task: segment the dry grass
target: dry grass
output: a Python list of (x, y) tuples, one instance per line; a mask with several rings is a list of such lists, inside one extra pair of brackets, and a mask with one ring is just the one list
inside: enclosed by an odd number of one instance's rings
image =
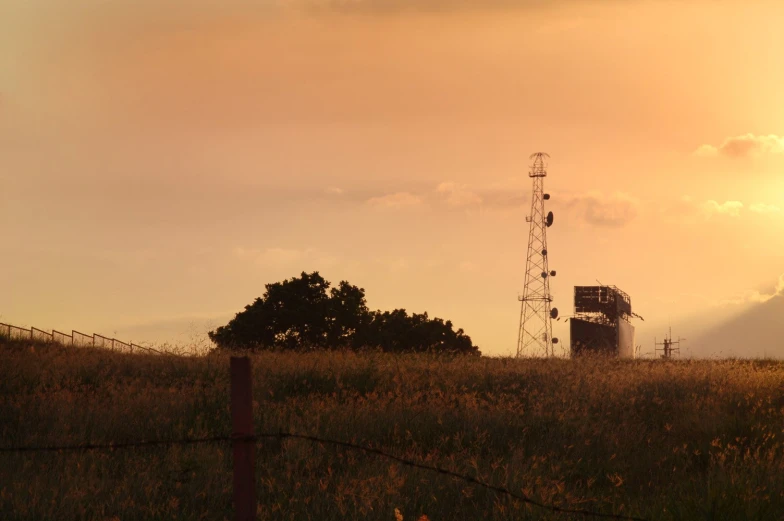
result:
[[(784, 364), (767, 361), (598, 361), (477, 359), (342, 353), (285, 354), (266, 353), (253, 356), (257, 431), (290, 430), (379, 447), (403, 457), (447, 467), (558, 505), (642, 516), (654, 520), (784, 519)], [(7, 344), (0, 347), (0, 446), (121, 441), (230, 434), (227, 356), (189, 358), (115, 354), (98, 350)], [(231, 453), (227, 446), (208, 445), (85, 453), (0, 455), (0, 520), (70, 520), (231, 519)], [(300, 520), (361, 519), (396, 520), (396, 508), (405, 520), (534, 519), (571, 519), (536, 510), (453, 479), (407, 468), (361, 454), (297, 441), (264, 444), (258, 452), (258, 518)]]

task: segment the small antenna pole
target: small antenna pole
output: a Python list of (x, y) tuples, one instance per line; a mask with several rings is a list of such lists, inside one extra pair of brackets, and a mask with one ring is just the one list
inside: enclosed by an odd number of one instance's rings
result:
[[(669, 333), (664, 339), (662, 343), (658, 343), (655, 338), (654, 344), (656, 353), (661, 352), (661, 359), (672, 359), (676, 354), (680, 357), (680, 344), (684, 339), (678, 337), (678, 340), (673, 340), (672, 336), (671, 325), (668, 329)], [(656, 346), (661, 346), (661, 348), (657, 347)]]

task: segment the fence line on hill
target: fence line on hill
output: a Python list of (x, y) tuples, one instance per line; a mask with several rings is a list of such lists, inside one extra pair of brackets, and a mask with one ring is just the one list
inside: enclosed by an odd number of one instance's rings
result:
[(87, 334), (73, 329), (70, 334), (55, 330), (47, 331), (34, 327), (24, 328), (0, 322), (0, 337), (16, 340), (26, 340), (47, 342), (65, 346), (86, 347), (95, 347), (109, 349), (115, 351), (134, 353), (135, 349), (157, 354), (171, 354), (152, 348), (104, 336), (96, 333)]
[(233, 446), (234, 484), (233, 499), (236, 521), (256, 521), (256, 482), (255, 478), (256, 444), (265, 439), (292, 439), (357, 451), (396, 462), (405, 466), (448, 476), (512, 498), (534, 507), (560, 514), (573, 514), (588, 517), (634, 521), (648, 521), (643, 518), (627, 515), (614, 514), (582, 509), (573, 509), (537, 501), (520, 492), (514, 492), (505, 487), (492, 484), (472, 476), (456, 472), (439, 466), (429, 465), (400, 457), (383, 450), (349, 442), (302, 434), (280, 431), (276, 433), (253, 433), (253, 411), (251, 363), (249, 357), (231, 357), (231, 410), (233, 435), (163, 440), (148, 440), (118, 443), (51, 446), (32, 446), (0, 447), (0, 454), (23, 453), (109, 451), (148, 447), (164, 447), (231, 442)]

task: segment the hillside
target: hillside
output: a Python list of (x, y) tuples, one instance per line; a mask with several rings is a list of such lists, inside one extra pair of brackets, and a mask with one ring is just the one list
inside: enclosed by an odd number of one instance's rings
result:
[[(546, 503), (663, 520), (781, 519), (784, 514), (784, 444), (784, 362), (697, 361), (693, 362), (528, 360), (336, 353), (266, 353), (253, 356), (255, 425), (257, 432), (295, 431), (377, 447), (399, 456), (477, 477)], [(228, 360), (224, 355), (198, 358), (119, 354), (93, 349), (77, 349), (0, 343), (0, 447), (118, 442), (230, 434)], [(0, 455), (0, 517), (4, 520), (66, 520), (232, 519), (231, 449), (225, 443), (106, 451)], [(545, 512), (458, 480), (343, 449), (293, 440), (260, 444), (257, 465), (258, 520), (345, 519), (396, 520), (395, 508), (408, 520), (494, 519), (584, 519)]]
[(741, 314), (722, 323), (709, 330), (689, 344), (693, 346), (693, 351), (701, 356), (728, 357), (770, 357), (784, 359), (784, 296), (780, 295), (752, 307)]

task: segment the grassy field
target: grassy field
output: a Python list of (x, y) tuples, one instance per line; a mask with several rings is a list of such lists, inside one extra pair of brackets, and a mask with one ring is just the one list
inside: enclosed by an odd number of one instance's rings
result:
[[(784, 520), (784, 364), (770, 361), (684, 361), (680, 362), (527, 360), (337, 353), (289, 354), (267, 353), (253, 356), (257, 432), (294, 431), (378, 447), (402, 457), (455, 470), (556, 505), (640, 516), (652, 520)], [(75, 349), (5, 342), (0, 344), (0, 446), (100, 443), (230, 434), (228, 356), (219, 355), (195, 358), (119, 354), (93, 349)], [(230, 446), (214, 444), (168, 448), (150, 448), (80, 453), (0, 454), (0, 520), (232, 520)], [(442, 520), (583, 519), (579, 516), (554, 515), (448, 477), (417, 470), (355, 452), (290, 440), (260, 444), (257, 463), (258, 519), (315, 520), (361, 519), (378, 520)]]

